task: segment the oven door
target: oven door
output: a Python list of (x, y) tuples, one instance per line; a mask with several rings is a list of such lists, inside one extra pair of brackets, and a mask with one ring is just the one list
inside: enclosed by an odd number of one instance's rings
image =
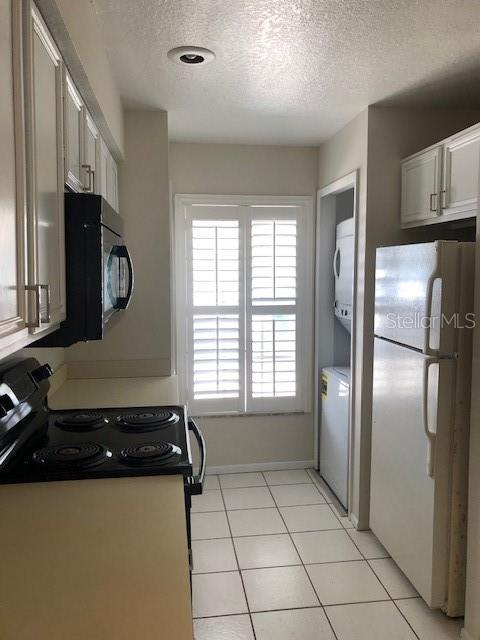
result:
[(121, 238), (106, 227), (102, 227), (103, 274), (103, 324), (106, 325), (114, 314), (119, 310), (126, 309), (128, 306), (132, 295), (134, 283), (134, 273), (132, 260), (127, 248), (122, 242)]

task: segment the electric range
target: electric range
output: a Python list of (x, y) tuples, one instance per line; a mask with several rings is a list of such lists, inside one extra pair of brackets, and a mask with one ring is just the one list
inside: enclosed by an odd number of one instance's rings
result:
[[(51, 368), (47, 365), (41, 365), (33, 358), (6, 363), (0, 370), (0, 483), (46, 482), (97, 478), (179, 474), (183, 475), (189, 546), (191, 546), (190, 523), (191, 496), (202, 493), (206, 461), (205, 441), (195, 422), (188, 418), (185, 406), (168, 406), (55, 410), (48, 409), (47, 398)], [(194, 475), (189, 433), (194, 435), (199, 447), (201, 460), (199, 475)]]
[(193, 475), (190, 446), (187, 430), (188, 421), (184, 407), (179, 406), (159, 407), (132, 407), (126, 411), (113, 408), (49, 411), (43, 427), (30, 439), (9, 471), (0, 476), (3, 482), (51, 481), (73, 479), (168, 474), (181, 474), (187, 478)]

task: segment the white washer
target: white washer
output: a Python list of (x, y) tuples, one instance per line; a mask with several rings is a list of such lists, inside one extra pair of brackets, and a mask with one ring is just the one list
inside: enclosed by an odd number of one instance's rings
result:
[(338, 319), (349, 333), (351, 330), (351, 325), (353, 294), (354, 249), (354, 217), (345, 220), (336, 226), (336, 247), (333, 262), (333, 268), (335, 280), (335, 295), (334, 312)]
[(348, 503), (349, 431), (350, 367), (328, 367), (322, 369), (321, 388), (322, 399), (321, 408), (320, 457), (320, 475), (330, 487), (342, 505), (347, 509)]

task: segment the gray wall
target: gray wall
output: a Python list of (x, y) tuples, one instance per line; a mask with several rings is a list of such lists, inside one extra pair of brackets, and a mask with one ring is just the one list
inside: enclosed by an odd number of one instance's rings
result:
[(323, 188), (338, 179), (354, 171), (358, 171), (357, 213), (358, 216), (357, 231), (358, 261), (356, 308), (356, 347), (358, 356), (354, 365), (354, 374), (356, 382), (356, 391), (353, 401), (353, 413), (355, 429), (353, 435), (353, 489), (350, 506), (354, 517), (361, 521), (360, 515), (368, 510), (369, 495), (366, 502), (361, 502), (362, 490), (365, 480), (360, 476), (363, 470), (361, 450), (362, 438), (361, 426), (362, 422), (363, 398), (362, 378), (363, 360), (361, 356), (363, 348), (363, 321), (364, 283), (363, 258), (365, 254), (366, 232), (367, 156), (368, 134), (368, 113), (366, 109), (328, 141), (321, 145), (319, 149), (318, 188)]
[(409, 155), (480, 120), (480, 113), (476, 110), (396, 108), (389, 107), (369, 107), (319, 148), (319, 188), (325, 186), (354, 170), (359, 170), (357, 285), (356, 314), (356, 347), (358, 356), (355, 365), (356, 387), (354, 413), (352, 510), (361, 527), (367, 527), (369, 516), (369, 496), (372, 368), (373, 362), (373, 319), (375, 250), (377, 246), (424, 239), (435, 231), (402, 231), (399, 224), (400, 214), (400, 159)]
[(119, 164), (120, 210), (125, 226), (125, 237), (131, 253), (135, 269), (135, 286), (131, 304), (126, 314), (107, 334), (103, 341), (75, 345), (68, 349), (66, 357), (69, 364), (69, 377), (75, 378), (90, 377), (124, 377), (158, 375), (169, 375), (171, 371), (170, 268), (170, 209), (168, 167), (168, 137), (167, 114), (162, 111), (135, 111), (125, 111), (125, 161)]
[[(317, 184), (317, 149), (274, 146), (170, 143), (170, 173), (173, 193), (256, 195), (315, 195)], [(313, 460), (313, 414), (297, 414), (299, 415), (202, 418), (198, 421), (206, 435), (209, 467)]]

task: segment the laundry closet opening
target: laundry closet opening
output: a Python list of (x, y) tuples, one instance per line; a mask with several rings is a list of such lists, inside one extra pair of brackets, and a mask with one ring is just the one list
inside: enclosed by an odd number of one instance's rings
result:
[(315, 399), (315, 443), (316, 465), (320, 475), (336, 496), (341, 507), (348, 511), (349, 506), (352, 426), (353, 369), (352, 328), (354, 313), (355, 251), (355, 182), (341, 181), (331, 186), (332, 192), (328, 189), (319, 191), (317, 206), (316, 291), (316, 333), (315, 376), (316, 380)]

